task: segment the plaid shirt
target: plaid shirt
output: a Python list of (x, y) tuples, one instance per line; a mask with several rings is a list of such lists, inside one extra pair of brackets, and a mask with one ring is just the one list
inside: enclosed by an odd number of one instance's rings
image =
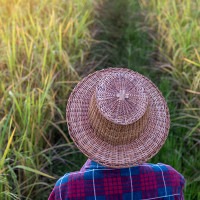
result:
[(168, 165), (160, 163), (156, 164), (144, 163), (141, 165), (128, 168), (123, 168), (119, 169), (109, 168), (101, 165), (89, 159), (88, 159), (81, 169), (80, 171), (73, 172), (67, 173), (62, 177), (58, 180), (52, 192), (49, 197), (49, 200), (123, 200), (121, 199), (130, 200), (150, 200), (154, 199), (165, 200), (184, 200), (183, 189), (185, 182), (184, 177), (172, 167)]

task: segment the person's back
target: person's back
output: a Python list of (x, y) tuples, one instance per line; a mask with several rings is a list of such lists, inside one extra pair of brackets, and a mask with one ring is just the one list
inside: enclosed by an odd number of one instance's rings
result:
[(141, 165), (128, 168), (123, 168), (119, 169), (113, 168), (109, 168), (101, 165), (89, 159), (88, 159), (81, 169), (80, 171), (72, 172), (66, 174), (58, 180), (48, 200), (90, 200), (105, 200), (109, 199), (122, 200), (139, 200), (144, 199), (183, 200), (183, 189), (185, 182), (185, 180), (183, 176), (173, 168), (171, 166), (161, 163), (156, 164), (146, 163), (141, 164)]

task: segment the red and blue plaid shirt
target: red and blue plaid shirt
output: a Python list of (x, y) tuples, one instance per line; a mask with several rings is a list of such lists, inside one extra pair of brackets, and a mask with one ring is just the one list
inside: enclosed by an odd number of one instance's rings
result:
[(49, 200), (148, 200), (156, 199), (163, 200), (184, 200), (183, 189), (185, 182), (184, 177), (172, 167), (168, 165), (160, 163), (156, 164), (144, 163), (141, 165), (128, 168), (123, 168), (119, 169), (113, 168), (109, 168), (101, 165), (89, 159), (88, 159), (81, 169), (80, 171), (72, 172), (66, 174), (58, 180), (52, 192), (49, 197)]

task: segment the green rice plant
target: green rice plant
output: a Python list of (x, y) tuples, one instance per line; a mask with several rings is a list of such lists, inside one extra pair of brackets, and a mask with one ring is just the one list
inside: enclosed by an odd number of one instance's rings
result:
[[(199, 54), (200, 50), (199, 39), (200, 41), (199, 26), (199, 20), (200, 2), (196, 0), (192, 1), (186, 0), (178, 0), (172, 1), (160, 0), (162, 1), (154, 0), (147, 1), (145, 0), (140, 1), (140, 6), (143, 11), (143, 15), (145, 16), (146, 28), (149, 32), (149, 34), (153, 40), (156, 47), (159, 51), (159, 60), (161, 64), (159, 66), (170, 74), (173, 79), (172, 83), (175, 90), (176, 88), (179, 101), (179, 108), (178, 110), (179, 116), (174, 118), (176, 128), (174, 134), (178, 133), (178, 137), (182, 137), (183, 146), (179, 154), (181, 159), (178, 164), (182, 169), (187, 181), (186, 182), (185, 195), (186, 199), (199, 199), (200, 195), (199, 190), (200, 172), (199, 170), (200, 166), (198, 161), (200, 156), (199, 149), (200, 127), (200, 68), (200, 58)], [(183, 127), (183, 129), (179, 128), (177, 127)]]
[(52, 139), (55, 133), (64, 139), (66, 143), (70, 143), (68, 135), (64, 134), (56, 123), (60, 121), (65, 124), (65, 108), (68, 96), (73, 84), (79, 81), (80, 77), (77, 71), (84, 63), (93, 41), (89, 27), (93, 24), (93, 1), (83, 0), (68, 1), (62, 0), (45, 1), (33, 0), (7, 0), (9, 1), (0, 0), (0, 109), (0, 199), (34, 199), (37, 195), (37, 190), (42, 186), (49, 187), (49, 179), (53, 180), (58, 176), (50, 174), (49, 168), (52, 163), (50, 157), (55, 148), (52, 143)]
[[(198, 108), (200, 104), (199, 96), (200, 86), (200, 65), (198, 64), (200, 61), (199, 57), (200, 47), (199, 42), (200, 38), (199, 29), (199, 20), (200, 2), (197, 0), (192, 1), (184, 0), (176, 0), (172, 2), (164, 0), (159, 1), (155, 0), (145, 1), (147, 0), (141, 0), (141, 6), (146, 16), (146, 20), (149, 25), (155, 34), (152, 34), (153, 38), (156, 43), (159, 50), (163, 57), (164, 61), (169, 63), (168, 67), (165, 67), (165, 70), (169, 72), (174, 78), (177, 82), (181, 94), (186, 107), (191, 106), (190, 102), (192, 102), (192, 108)], [(193, 113), (199, 116), (200, 113), (198, 109)]]

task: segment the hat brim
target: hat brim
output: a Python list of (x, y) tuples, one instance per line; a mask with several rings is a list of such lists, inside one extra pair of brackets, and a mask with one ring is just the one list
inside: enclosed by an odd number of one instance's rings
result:
[[(124, 68), (109, 68), (100, 70), (90, 74), (77, 84), (69, 97), (66, 110), (66, 116), (69, 134), (77, 147), (90, 159), (104, 166), (115, 168), (125, 168), (139, 165), (145, 162), (157, 154), (165, 142), (169, 133), (170, 123), (170, 116), (167, 104), (162, 94), (154, 83), (146, 77), (132, 70)], [(118, 70), (127, 72), (139, 77), (149, 97), (149, 113), (150, 113), (147, 125), (144, 129), (143, 133), (131, 143), (122, 145), (114, 146), (99, 138), (91, 126), (88, 117), (88, 109), (91, 97), (99, 81), (108, 74), (119, 71)]]

